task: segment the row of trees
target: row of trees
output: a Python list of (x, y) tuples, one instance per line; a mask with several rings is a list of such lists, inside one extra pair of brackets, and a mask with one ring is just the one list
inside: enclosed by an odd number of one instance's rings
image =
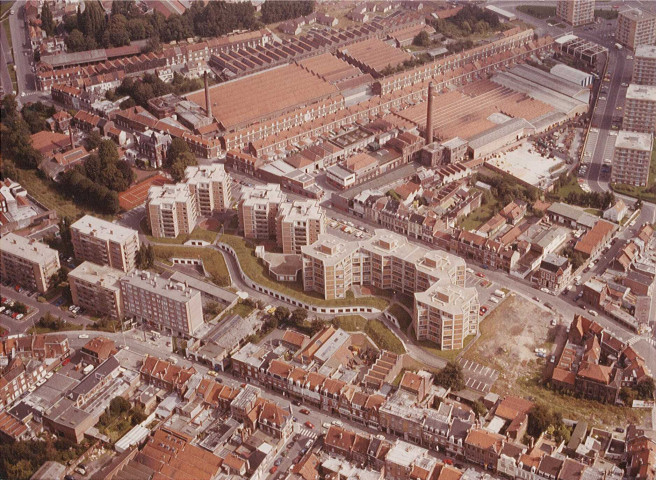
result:
[(24, 106), (21, 112), (24, 120), (27, 123), (31, 133), (33, 134), (47, 129), (48, 127), (46, 120), (51, 117), (56, 113), (56, 109), (52, 106), (46, 105), (40, 102), (36, 102)]
[(142, 244), (140, 248), (137, 252), (136, 259), (137, 268), (144, 270), (151, 268), (154, 264), (155, 259), (155, 255), (153, 246), (149, 244)]
[(80, 204), (97, 211), (109, 214), (115, 214), (119, 212), (120, 208), (117, 192), (113, 191), (102, 185), (96, 183), (76, 170), (76, 168), (63, 173), (59, 184), (62, 192), (72, 198), (74, 202)]
[[(611, 191), (603, 192), (582, 192), (570, 191), (564, 200), (568, 203), (588, 208), (605, 209), (616, 203), (615, 194)], [(572, 184), (576, 184), (578, 180), (574, 174), (563, 173), (553, 184), (553, 194), (547, 196), (554, 201), (559, 199), (558, 191), (563, 188)]]
[(116, 145), (112, 140), (101, 140), (97, 153), (93, 153), (89, 157), (83, 164), (76, 167), (77, 171), (95, 183), (117, 192), (126, 190), (134, 180), (135, 176), (127, 162), (120, 159)]
[(0, 142), (2, 146), (2, 154), (3, 158), (13, 160), (19, 167), (28, 169), (35, 168), (40, 164), (42, 157), (40, 153), (33, 148), (30, 133), (30, 127), (18, 110), (14, 95), (6, 95), (2, 100), (0, 108)]
[(277, 1), (265, 1), (261, 8), (262, 18), (263, 23), (273, 23), (308, 15), (314, 11), (315, 3), (313, 0), (294, 0), (285, 2)]
[(528, 187), (521, 184), (511, 177), (506, 175), (500, 176), (489, 176), (478, 173), (472, 177), (472, 185), (479, 181), (481, 181), (491, 186), (491, 194), (497, 199), (501, 205), (505, 205), (516, 199), (525, 201), (528, 203), (534, 203), (539, 197), (539, 190), (535, 187)]
[(436, 31), (450, 38), (466, 37), (472, 34), (483, 34), (492, 31), (498, 30), (503, 27), (500, 23), (497, 15), (476, 5), (467, 4), (455, 15), (446, 19), (438, 19), (431, 22)]
[(203, 80), (199, 78), (193, 79), (188, 79), (176, 72), (171, 83), (163, 82), (158, 76), (151, 74), (145, 74), (141, 79), (132, 77), (126, 77), (115, 91), (108, 91), (106, 95), (108, 99), (113, 101), (124, 96), (129, 96), (134, 103), (121, 106), (128, 107), (136, 104), (146, 108), (149, 99), (172, 93), (180, 95), (203, 88)]

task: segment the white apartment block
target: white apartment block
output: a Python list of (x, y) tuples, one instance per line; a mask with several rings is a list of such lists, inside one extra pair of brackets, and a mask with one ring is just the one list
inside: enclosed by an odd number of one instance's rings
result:
[(174, 238), (181, 234), (190, 234), (194, 229), (198, 219), (198, 212), (196, 200), (185, 183), (179, 183), (174, 185), (152, 186), (149, 190), (146, 205), (149, 224), (153, 237), (159, 237)]
[(24, 288), (44, 293), (49, 289), (51, 277), (58, 272), (60, 265), (57, 251), (40, 242), (17, 235), (13, 233), (9, 233), (0, 238), (0, 272), (3, 281), (9, 281)]
[(301, 246), (310, 245), (317, 241), (320, 235), (325, 233), (326, 214), (318, 201), (309, 199), (290, 202), (286, 202), (280, 205), (278, 212), (276, 221), (277, 225), (277, 242), (285, 254), (301, 254)]
[(124, 272), (105, 265), (99, 265), (86, 260), (68, 274), (73, 304), (77, 305), (88, 311), (92, 312), (99, 316), (105, 316), (115, 319), (121, 319), (123, 315), (120, 284), (120, 280), (125, 274)]
[(614, 155), (611, 174), (611, 182), (639, 186), (646, 186), (648, 181), (653, 144), (653, 135), (650, 133), (644, 133), (624, 131), (619, 131), (616, 139)]
[(632, 8), (619, 12), (615, 37), (617, 42), (633, 50), (642, 45), (654, 45), (656, 42), (656, 15), (636, 8)]
[(477, 334), (479, 318), (479, 303), (476, 288), (465, 288), (457, 287), (444, 281), (435, 284), (424, 292), (415, 293), (415, 303), (413, 319), (413, 326), (418, 340), (428, 340), (434, 342), (443, 350), (462, 349), (467, 336)]
[(232, 200), (232, 178), (225, 170), (223, 164), (211, 164), (213, 165), (195, 166), (190, 166), (185, 169), (185, 181), (188, 186), (191, 193), (195, 198), (198, 214), (201, 216), (209, 216), (216, 211), (224, 211), (230, 208)]
[(267, 184), (243, 188), (240, 200), (238, 206), (239, 228), (245, 238), (260, 240), (272, 239), (276, 237), (276, 220), (279, 208), (282, 203), (286, 201), (286, 196), (281, 190), (279, 184)]
[(594, 16), (595, 0), (559, 0), (557, 3), (557, 9), (556, 13), (558, 17), (575, 27), (577, 26), (589, 24), (594, 22)]
[(645, 85), (656, 86), (656, 46), (652, 45), (640, 45), (635, 49), (633, 70), (632, 77), (632, 84)]
[(204, 323), (201, 296), (200, 292), (190, 288), (184, 283), (174, 282), (159, 276), (143, 271), (135, 270), (121, 279), (120, 284), (123, 306), (123, 313), (125, 317), (132, 318), (145, 323), (153, 328), (164, 331), (173, 335), (188, 338)]
[(656, 130), (656, 86), (630, 84), (627, 89), (624, 109), (623, 130), (648, 133), (654, 133)]
[(101, 265), (107, 265), (113, 268), (127, 272), (136, 268), (136, 258), (140, 245), (138, 231), (88, 215), (86, 215), (71, 225), (71, 235), (76, 259), (80, 261), (89, 261)]

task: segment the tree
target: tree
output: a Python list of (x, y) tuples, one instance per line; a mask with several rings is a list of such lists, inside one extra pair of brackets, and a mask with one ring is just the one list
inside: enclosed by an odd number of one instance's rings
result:
[(97, 130), (94, 130), (88, 133), (86, 137), (84, 143), (85, 141), (85, 146), (88, 151), (94, 150), (94, 149), (98, 148), (102, 140), (102, 136), (100, 134)]
[(292, 312), (291, 316), (291, 320), (293, 324), (298, 326), (303, 325), (308, 316), (308, 312), (306, 309), (302, 308), (297, 308)]
[(413, 45), (418, 46), (424, 47), (428, 47), (431, 43), (431, 41), (430, 36), (426, 30), (422, 30), (414, 37), (413, 41)]
[(50, 280), (50, 284), (53, 288), (64, 282), (68, 279), (68, 269), (65, 267), (60, 267), (56, 273), (51, 276)]
[(539, 437), (544, 432), (550, 427), (554, 430), (560, 430), (562, 425), (564, 425), (562, 421), (562, 415), (544, 404), (538, 402), (529, 412), (529, 416), (528, 420), (527, 433), (535, 438)]
[(638, 396), (642, 399), (649, 400), (653, 400), (654, 396), (654, 389), (655, 387), (654, 380), (651, 376), (644, 379), (644, 380), (637, 384), (636, 389)]
[(296, 0), (282, 2), (273, 0), (268, 0), (263, 3), (261, 10), (263, 23), (274, 23), (311, 14), (314, 10), (315, 5), (314, 1)]
[(29, 126), (18, 110), (17, 103), (13, 95), (6, 95), (2, 100), (0, 108), (0, 143), (2, 146), (2, 153), (3, 159), (8, 158), (12, 160), (21, 168), (30, 169), (36, 168), (40, 163), (42, 159), (41, 154), (33, 148), (31, 139)]
[(15, 302), (15, 304), (11, 307), (13, 311), (14, 311), (20, 314), (26, 314), (28, 310), (27, 306), (24, 303), (20, 302)]
[(457, 363), (453, 361), (449, 361), (445, 367), (435, 376), (435, 383), (453, 391), (461, 391), (465, 386), (464, 377), (462, 371), (462, 367)]
[(47, 36), (53, 36), (55, 28), (55, 24), (52, 13), (48, 4), (48, 2), (44, 2), (41, 12), (41, 28), (45, 31)]
[(113, 397), (110, 402), (109, 409), (110, 413), (114, 416), (117, 416), (129, 412), (131, 408), (130, 402), (121, 396)]
[(278, 306), (274, 314), (275, 318), (281, 323), (285, 321), (289, 318), (290, 314), (290, 312), (288, 308), (284, 306)]
[(143, 270), (151, 268), (153, 267), (155, 257), (154, 250), (153, 246), (149, 244), (142, 244), (140, 248), (137, 252), (136, 260), (137, 266), (139, 269)]

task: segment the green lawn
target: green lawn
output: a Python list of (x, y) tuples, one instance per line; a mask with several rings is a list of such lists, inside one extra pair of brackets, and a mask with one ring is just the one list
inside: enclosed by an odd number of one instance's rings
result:
[(559, 189), (549, 193), (549, 198), (555, 199), (559, 201), (565, 201), (570, 192), (574, 192), (578, 194), (583, 194), (584, 192), (579, 184), (575, 175), (572, 175), (568, 183), (564, 185)]
[(31, 195), (48, 208), (55, 210), (60, 218), (69, 217), (73, 219), (77, 219), (87, 213), (108, 220), (113, 220), (112, 216), (98, 213), (83, 208), (75, 204), (60, 193), (52, 181), (41, 178), (38, 174), (36, 170), (31, 170), (17, 169), (19, 173), (19, 178), (17, 180)]
[(621, 184), (612, 184), (611, 187), (615, 192), (627, 195), (636, 198), (651, 202), (656, 202), (656, 142), (655, 140), (652, 150), (652, 156), (650, 164), (650, 168), (648, 182), (646, 187), (638, 187)]
[(29, 334), (33, 333), (40, 334), (59, 332), (63, 331), (67, 331), (82, 330), (83, 328), (81, 325), (69, 322), (65, 322), (65, 324), (62, 328), (54, 329), (36, 326), (37, 327), (32, 327), (26, 332)]
[(481, 206), (473, 211), (463, 219), (460, 221), (460, 228), (471, 231), (477, 229), (491, 218), (497, 211), (500, 207), (498, 200), (494, 197), (490, 195), (486, 204), (482, 204)]
[(230, 309), (223, 312), (219, 320), (223, 320), (233, 315), (238, 315), (242, 317), (242, 318), (246, 318), (255, 308), (248, 305), (244, 303), (238, 303)]
[[(445, 359), (447, 361), (455, 361), (457, 357), (462, 350), (461, 349), (453, 350), (440, 350), (433, 342), (425, 340), (415, 340), (418, 345), (424, 350), (430, 353), (435, 356)], [(476, 338), (475, 335), (470, 335), (464, 339), (464, 348)]]
[[(162, 243), (182, 245), (189, 240), (203, 240), (209, 243), (213, 243), (218, 233), (200, 228), (201, 227), (197, 227), (189, 234), (182, 234), (175, 238), (160, 238), (147, 235), (148, 240), (155, 243)], [(143, 221), (145, 217), (142, 221), (142, 231), (148, 231), (143, 229)]]
[[(10, 49), (13, 49), (13, 45), (10, 31), (10, 27), (9, 18), (6, 18), (6, 19), (2, 21), (2, 25), (5, 32), (5, 36), (7, 37), (8, 44)], [(6, 5), (2, 2), (2, 6)]]
[(585, 208), (584, 211), (593, 215), (601, 217), (603, 215), (603, 211), (599, 209), (591, 208)]
[(357, 331), (364, 331), (368, 320), (360, 315), (347, 315), (334, 318), (333, 322), (336, 327), (341, 328), (346, 331), (352, 332)]
[(168, 262), (170, 257), (189, 258), (201, 258), (206, 271), (210, 274), (213, 282), (219, 286), (226, 287), (231, 284), (229, 273), (222, 254), (213, 248), (188, 247), (171, 245), (172, 246), (160, 245), (153, 245), (154, 252), (157, 259)]
[(245, 240), (238, 236), (225, 234), (221, 236), (220, 241), (232, 247), (236, 253), (242, 269), (256, 283), (309, 304), (327, 307), (350, 306), (355, 305), (376, 308), (382, 311), (390, 304), (386, 298), (374, 297), (356, 297), (351, 293), (346, 298), (326, 300), (316, 292), (305, 292), (301, 282), (289, 282), (281, 283), (269, 277), (268, 272), (255, 256), (253, 248), (246, 244)]
[(365, 327), (365, 331), (378, 347), (398, 354), (402, 354), (405, 353), (405, 349), (399, 338), (380, 321), (372, 319), (368, 321)]
[(14, 4), (16, 0), (3, 0), (0, 4), (0, 16), (4, 15), (7, 11), (9, 11)]
[(393, 304), (388, 310), (390, 314), (392, 314), (397, 320), (399, 322), (400, 328), (405, 333), (412, 322), (412, 317), (401, 305), (397, 304)]

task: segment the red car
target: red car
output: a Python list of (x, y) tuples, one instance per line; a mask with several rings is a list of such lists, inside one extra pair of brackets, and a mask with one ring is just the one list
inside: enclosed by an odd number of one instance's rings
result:
[(485, 275), (481, 272), (477, 272), (475, 275), (481, 278), (485, 278)]
[(273, 474), (277, 471), (278, 466), (277, 468), (277, 466), (273, 466), (272, 468), (271, 466), (270, 473)]
[(70, 363), (70, 358), (66, 358), (62, 363), (63, 367), (64, 366)]
[(314, 425), (310, 422), (308, 420), (306, 423), (305, 421), (305, 426), (310, 429), (314, 429)]
[(304, 408), (299, 410), (301, 411), (300, 412), (306, 415), (309, 415), (310, 413), (310, 411), (308, 409)]
[(482, 306), (481, 308), (480, 306), (479, 314), (482, 316), (486, 314), (488, 310), (488, 308), (484, 306)]

